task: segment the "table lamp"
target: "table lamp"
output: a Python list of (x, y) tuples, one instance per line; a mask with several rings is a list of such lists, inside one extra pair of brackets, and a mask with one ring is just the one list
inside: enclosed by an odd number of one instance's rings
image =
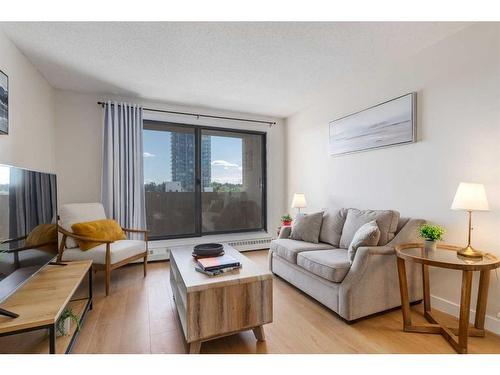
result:
[(471, 241), (472, 221), (471, 222), (472, 211), (489, 211), (489, 207), (485, 191), (483, 184), (461, 182), (458, 187), (452, 204), (451, 209), (456, 210), (464, 210), (468, 212), (468, 239), (467, 246), (457, 252), (460, 255), (465, 257), (478, 258), (482, 257), (482, 253), (472, 248)]
[(295, 193), (292, 200), (292, 208), (297, 208), (298, 210), (299, 215), (300, 213), (300, 209), (306, 207), (306, 202), (305, 195), (301, 193)]

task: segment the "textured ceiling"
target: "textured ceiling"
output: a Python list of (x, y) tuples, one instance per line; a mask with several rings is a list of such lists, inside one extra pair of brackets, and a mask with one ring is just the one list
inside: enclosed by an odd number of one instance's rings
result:
[(1, 23), (0, 27), (55, 88), (132, 96), (147, 99), (283, 117), (289, 116), (315, 99), (316, 89), (348, 72), (363, 71), (410, 55), (469, 25), (465, 23), (311, 23), (279, 23), (273, 22), (251, 23), (177, 23), (173, 22), (153, 23)]

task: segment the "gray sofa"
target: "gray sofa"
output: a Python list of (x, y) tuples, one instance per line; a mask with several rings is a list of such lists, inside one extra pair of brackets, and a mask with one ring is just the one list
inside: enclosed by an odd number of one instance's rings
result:
[[(420, 241), (417, 236), (418, 227), (423, 224), (424, 220), (401, 218), (397, 211), (388, 211), (359, 210), (351, 209), (332, 209), (324, 211), (318, 243), (313, 243), (290, 239), (291, 227), (282, 227), (278, 239), (272, 241), (269, 253), (269, 266), (271, 271), (328, 307), (347, 321), (351, 322), (363, 317), (397, 307), (401, 305), (395, 252), (394, 248), (397, 244)], [(381, 232), (380, 240), (376, 246), (358, 248), (351, 262), (346, 251), (355, 233), (363, 224), (375, 220)], [(422, 300), (421, 273), (417, 265), (407, 264), (407, 272), (410, 300), (415, 302)]]

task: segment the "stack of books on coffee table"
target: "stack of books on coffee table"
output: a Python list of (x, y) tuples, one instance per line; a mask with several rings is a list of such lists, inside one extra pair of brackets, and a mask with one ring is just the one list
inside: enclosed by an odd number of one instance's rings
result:
[(238, 260), (233, 257), (229, 255), (224, 255), (215, 257), (196, 258), (196, 271), (212, 276), (218, 275), (227, 272), (235, 270), (241, 268), (241, 264)]

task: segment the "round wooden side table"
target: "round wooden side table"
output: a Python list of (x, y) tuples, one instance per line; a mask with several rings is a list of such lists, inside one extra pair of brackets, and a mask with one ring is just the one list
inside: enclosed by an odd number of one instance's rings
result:
[[(423, 244), (417, 243), (410, 243), (396, 246), (397, 262), (401, 297), (403, 320), (403, 331), (410, 332), (440, 334), (448, 341), (457, 352), (463, 354), (467, 353), (468, 336), (484, 337), (485, 333), (484, 326), (490, 276), (490, 271), (500, 267), (500, 259), (491, 254), (487, 253), (480, 259), (466, 258), (456, 254), (460, 247), (448, 245), (438, 245), (436, 250), (425, 250)], [(429, 277), (428, 266), (462, 271), (462, 278), (459, 323), (458, 327), (448, 327), (438, 322), (433, 315), (431, 310)], [(422, 270), (424, 305), (424, 316), (430, 324), (412, 325), (405, 262), (409, 261), (421, 264)], [(472, 277), (474, 271), (480, 271), (480, 277), (474, 327), (469, 327), (469, 320), (471, 297)]]

